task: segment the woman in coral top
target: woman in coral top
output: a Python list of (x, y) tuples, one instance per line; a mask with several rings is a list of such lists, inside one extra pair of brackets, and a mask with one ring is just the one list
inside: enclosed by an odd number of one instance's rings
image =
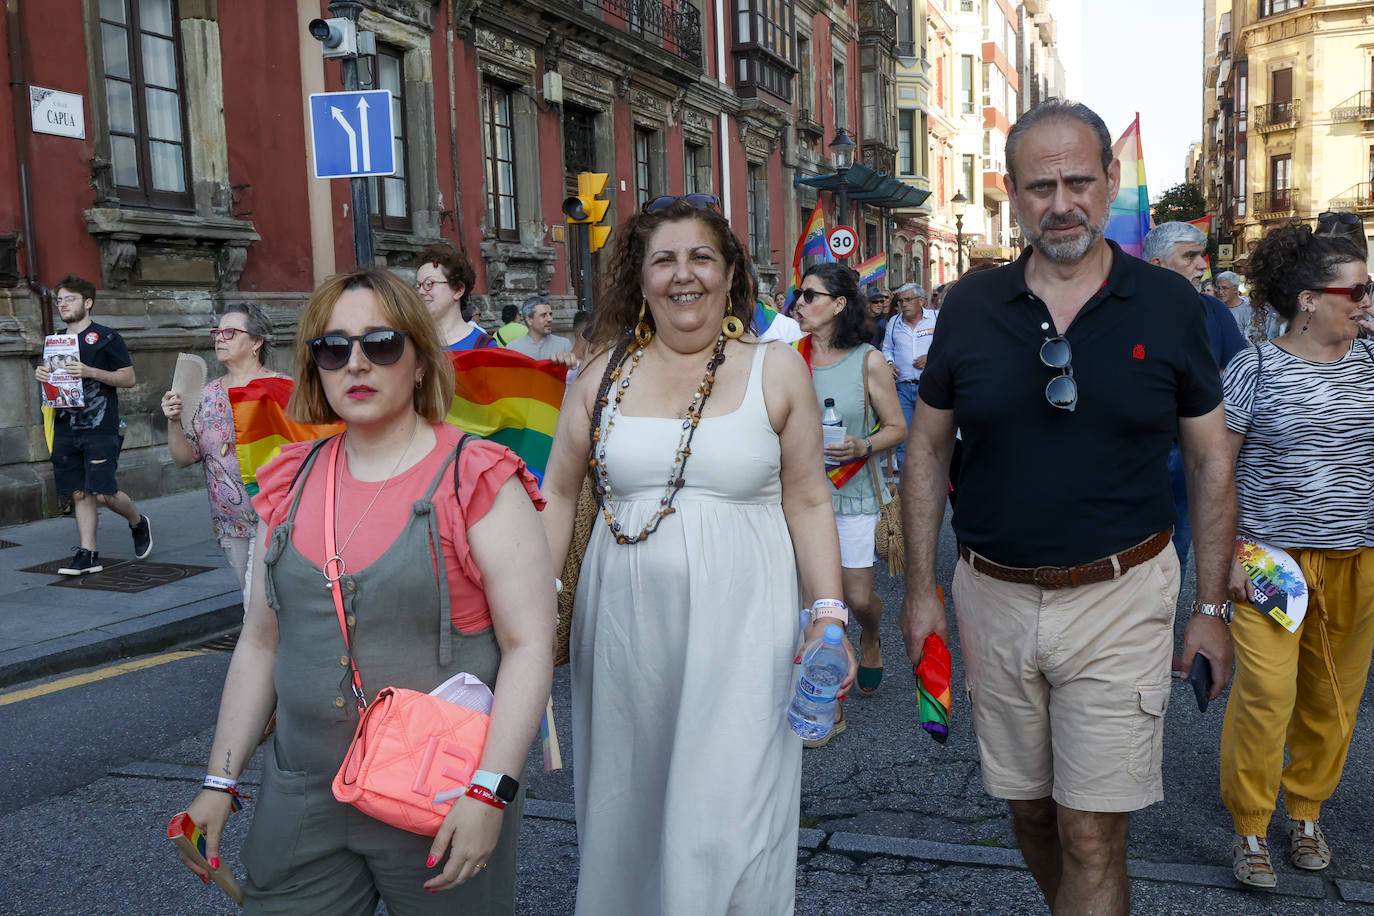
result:
[[(219, 843), (239, 777), (275, 707), (277, 730), (264, 749), (262, 786), (243, 851), (246, 912), (370, 912), (381, 898), (393, 913), (512, 912), (521, 797), (517, 783), (551, 686), (555, 575), (535, 507), (543, 507), (534, 481), (520, 460), (503, 447), (478, 439), (459, 447), (461, 431), (442, 422), (453, 393), (452, 370), (433, 322), (416, 292), (387, 271), (362, 270), (329, 278), (314, 294), (300, 318), (291, 416), (306, 423), (344, 422), (346, 432), (321, 444), (295, 444), (259, 473), (259, 529), (250, 607), (227, 677), (205, 787), (188, 811), (205, 835), (211, 867), (218, 867)], [(471, 795), (459, 796), (433, 839), (399, 830), (335, 800), (330, 787), (358, 723), (346, 647), (327, 578), (338, 581), (352, 649), (369, 701), (385, 685), (427, 692), (461, 670), (478, 676), (495, 691), (490, 728)], [(334, 550), (326, 562), (324, 521), (327, 501), (335, 504)], [(513, 556), (521, 558), (522, 576), (501, 575)]]

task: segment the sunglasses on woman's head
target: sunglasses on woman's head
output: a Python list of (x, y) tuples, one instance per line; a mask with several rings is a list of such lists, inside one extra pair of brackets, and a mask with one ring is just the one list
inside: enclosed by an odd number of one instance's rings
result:
[(1355, 303), (1361, 302), (1374, 291), (1374, 281), (1368, 281), (1349, 287), (1337, 287), (1317, 288), (1312, 291), (1348, 296), (1351, 301)]
[(681, 196), (662, 196), (649, 201), (643, 205), (642, 212), (646, 214), (651, 214), (667, 209), (679, 201), (684, 202), (697, 209), (721, 212), (721, 202), (718, 196), (695, 193)]
[(349, 361), (354, 340), (358, 342), (365, 357), (375, 365), (384, 366), (396, 363), (403, 354), (408, 331), (391, 329), (377, 329), (361, 335), (326, 334), (309, 340), (307, 344), (313, 361), (320, 370), (333, 371), (343, 368)]
[(1356, 225), (1362, 222), (1361, 218), (1355, 213), (1346, 211), (1324, 211), (1317, 216), (1319, 229), (1324, 224), (1332, 224), (1339, 223), (1347, 225)]

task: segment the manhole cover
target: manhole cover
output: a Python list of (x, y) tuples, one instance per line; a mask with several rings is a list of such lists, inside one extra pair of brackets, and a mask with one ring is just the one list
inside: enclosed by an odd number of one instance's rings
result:
[(219, 652), (231, 652), (235, 649), (239, 637), (239, 633), (236, 632), (212, 639), (202, 643), (200, 647), (209, 650)]
[(20, 544), (6, 540), (0, 538), (0, 549), (4, 549), (16, 547), (20, 546)]
[[(64, 577), (48, 584), (59, 587), (82, 588), (128, 593), (137, 593), (212, 570), (212, 567), (177, 564), (120, 560), (106, 563), (102, 572), (82, 576)], [(57, 570), (69, 563), (70, 559), (62, 559), (26, 568), (21, 571), (49, 575), (58, 575)]]

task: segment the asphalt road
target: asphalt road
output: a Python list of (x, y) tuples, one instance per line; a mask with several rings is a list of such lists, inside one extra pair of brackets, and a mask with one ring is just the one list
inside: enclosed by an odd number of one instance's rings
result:
[[(204, 887), (177, 864), (164, 832), (167, 819), (191, 800), (204, 767), (228, 654), (203, 650), (183, 657), (164, 654), (92, 671), (37, 683), (0, 694), (0, 887), (0, 911), (10, 914), (236, 913), (218, 889)], [(826, 748), (805, 752), (797, 908), (799, 914), (1035, 913), (1046, 911), (1019, 857), (1003, 805), (983, 793), (961, 693), (962, 670), (954, 632), (956, 702), (950, 743), (936, 746), (917, 726), (913, 686), (896, 625), (901, 585), (880, 572), (877, 580), (887, 608), (883, 628), (887, 674), (877, 696), (848, 701), (849, 730)], [(1286, 848), (1281, 807), (1269, 836), (1281, 882), (1278, 895), (1241, 890), (1230, 883), (1230, 823), (1218, 795), (1217, 752), (1224, 702), (1199, 715), (1185, 684), (1178, 684), (1168, 713), (1165, 755), (1166, 801), (1134, 815), (1130, 850), (1135, 910), (1162, 914), (1367, 913), (1374, 910), (1350, 900), (1374, 900), (1374, 764), (1374, 712), (1366, 695), (1343, 783), (1324, 811), (1323, 822), (1337, 859), (1321, 877), (1298, 873), (1281, 859)], [(569, 914), (577, 879), (576, 835), (571, 819), (571, 770), (545, 774), (532, 753), (526, 782), (531, 796), (521, 837), (518, 913)], [(572, 763), (566, 667), (557, 673), (554, 701), (566, 760)], [(248, 816), (231, 818), (226, 859), (235, 865)], [(954, 559), (946, 528), (941, 579), (948, 584)], [(1191, 602), (1191, 585), (1185, 585), (1181, 606)]]

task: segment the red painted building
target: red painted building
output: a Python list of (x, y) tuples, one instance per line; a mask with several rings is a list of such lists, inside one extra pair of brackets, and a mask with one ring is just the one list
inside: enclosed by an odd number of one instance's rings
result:
[[(582, 171), (607, 172), (612, 226), (659, 194), (713, 193), (756, 260), (766, 291), (787, 284), (797, 229), (818, 199), (826, 199), (832, 225), (835, 194), (796, 183), (832, 173), (827, 145), (840, 127), (854, 135), (860, 156), (881, 175), (895, 145), (895, 114), (888, 103), (896, 14), (886, 0), (495, 0), (370, 0), (360, 4), (359, 29), (374, 35), (376, 49), (358, 62), (364, 82), (392, 92), (400, 167), (395, 177), (371, 179), (377, 261), (407, 274), (421, 249), (439, 241), (463, 250), (476, 267), (480, 321), (495, 322), (502, 306), (545, 293), (563, 310), (575, 308), (579, 277), (576, 241), (559, 208)], [(2, 32), (15, 89), (0, 101), (0, 204), (0, 376), (17, 395), (0, 404), (0, 525), (42, 516), (56, 508), (31, 369), (51, 321), (42, 288), (71, 271), (100, 287), (95, 317), (122, 332), (133, 354), (140, 384), (120, 400), (128, 426), (120, 483), (136, 498), (199, 485), (199, 470), (179, 471), (165, 457), (165, 425), (157, 406), (178, 351), (210, 352), (207, 332), (223, 303), (248, 300), (267, 307), (286, 343), (299, 305), (322, 277), (354, 265), (349, 183), (313, 179), (307, 94), (342, 88), (340, 62), (324, 58), (306, 23), (331, 14), (324, 0), (11, 0)], [(888, 230), (883, 210), (854, 203), (862, 256), (881, 250)], [(77, 113), (81, 129), (61, 136), (29, 112), (39, 96)]]

